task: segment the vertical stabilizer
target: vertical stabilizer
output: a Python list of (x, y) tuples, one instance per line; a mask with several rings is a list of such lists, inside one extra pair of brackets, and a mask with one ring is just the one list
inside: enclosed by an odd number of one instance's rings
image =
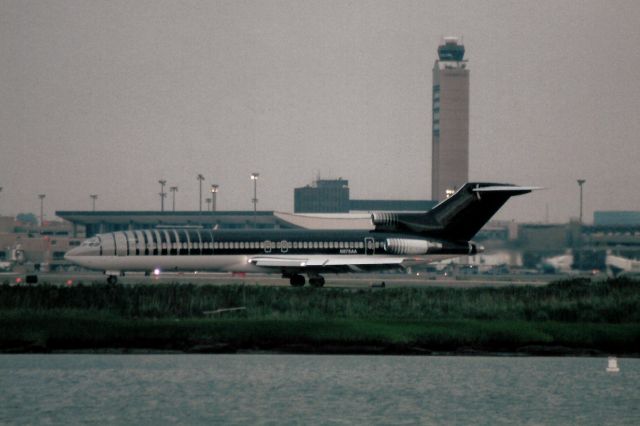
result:
[(510, 197), (528, 193), (535, 189), (531, 187), (521, 187), (509, 184), (481, 183), (467, 183), (451, 197), (443, 201), (426, 214), (442, 227), (440, 232), (443, 238), (451, 240), (468, 241), (477, 233), (506, 202)]
[(538, 188), (532, 187), (522, 187), (509, 184), (483, 183), (466, 183), (454, 194), (440, 203), (427, 213), (374, 213), (372, 217), (378, 231), (395, 231), (415, 233), (444, 240), (464, 242), (469, 241), (504, 204), (510, 197), (528, 193)]

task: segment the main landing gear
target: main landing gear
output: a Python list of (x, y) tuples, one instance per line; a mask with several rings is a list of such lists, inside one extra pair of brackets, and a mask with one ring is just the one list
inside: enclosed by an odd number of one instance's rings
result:
[(117, 276), (113, 275), (109, 275), (107, 278), (107, 283), (111, 285), (115, 285), (116, 284), (118, 280)]
[(298, 274), (294, 274), (289, 277), (290, 281), (290, 285), (294, 287), (301, 287), (305, 285), (305, 280), (304, 276)]
[(320, 288), (318, 287), (323, 287), (325, 283), (325, 280), (323, 276), (317, 275), (311, 276), (310, 274), (309, 279), (309, 284), (313, 287)]
[[(305, 285), (305, 277), (300, 274), (293, 274), (291, 275), (283, 275), (284, 278), (288, 277), (290, 281), (290, 285), (294, 287), (301, 287)], [(318, 288), (324, 286), (326, 280), (322, 276), (315, 274), (309, 274), (309, 283), (312, 287), (316, 287)]]

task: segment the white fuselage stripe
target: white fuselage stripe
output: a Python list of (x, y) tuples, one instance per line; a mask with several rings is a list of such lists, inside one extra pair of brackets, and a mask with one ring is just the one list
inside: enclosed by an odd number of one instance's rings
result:
[[(265, 272), (274, 271), (274, 267), (261, 267), (249, 262), (254, 257), (266, 258), (300, 260), (325, 263), (329, 266), (353, 264), (357, 266), (361, 258), (361, 265), (387, 265), (391, 267), (396, 267), (402, 262), (403, 258), (396, 256), (383, 255), (357, 256), (317, 255), (267, 255), (263, 254), (257, 255), (235, 255), (204, 255), (160, 256), (69, 256), (68, 260), (90, 269), (117, 271), (152, 271), (156, 269), (163, 271), (222, 271), (245, 272)], [(443, 256), (420, 256), (407, 259), (412, 262), (430, 262), (440, 260)]]

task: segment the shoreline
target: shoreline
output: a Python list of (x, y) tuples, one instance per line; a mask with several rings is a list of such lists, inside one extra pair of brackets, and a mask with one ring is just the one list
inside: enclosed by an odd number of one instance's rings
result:
[(254, 348), (256, 349), (202, 346), (198, 346), (182, 350), (161, 349), (153, 348), (131, 348), (125, 347), (93, 348), (57, 349), (38, 347), (7, 348), (0, 350), (0, 355), (20, 355), (37, 354), (60, 355), (66, 354), (71, 355), (196, 355), (335, 355), (370, 356), (388, 356), (479, 357), (573, 357), (601, 358), (612, 356), (619, 358), (640, 358), (640, 353), (612, 353), (600, 351), (595, 349), (571, 348), (560, 346), (543, 346), (534, 348), (524, 347), (515, 351), (495, 351), (467, 348), (451, 351), (434, 351), (424, 348), (410, 348), (406, 350), (400, 350), (381, 347), (338, 347), (334, 346), (316, 347), (283, 347), (267, 349)]

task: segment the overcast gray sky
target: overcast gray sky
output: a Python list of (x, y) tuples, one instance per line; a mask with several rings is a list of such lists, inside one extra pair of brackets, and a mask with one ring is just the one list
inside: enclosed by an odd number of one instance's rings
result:
[(349, 179), (352, 198), (430, 199), (431, 155), (431, 71), (441, 36), (463, 35), (471, 72), (470, 179), (544, 186), (547, 190), (512, 200), (497, 218), (544, 222), (547, 205), (550, 221), (565, 221), (578, 214), (578, 178), (585, 178), (585, 219), (591, 222), (593, 210), (640, 210), (640, 2), (636, 1), (238, 1), (46, 1), (0, 0), (0, 187), (0, 214), (39, 213), (38, 193), (46, 193), (45, 208), (48, 219), (54, 211), (91, 209), (90, 193), (99, 194), (97, 209), (159, 210), (158, 178), (178, 187), (177, 210), (198, 209), (198, 173), (219, 186), (218, 209), (252, 209), (250, 172), (260, 172), (258, 209), (293, 211), (293, 188), (309, 184), (317, 176)]

